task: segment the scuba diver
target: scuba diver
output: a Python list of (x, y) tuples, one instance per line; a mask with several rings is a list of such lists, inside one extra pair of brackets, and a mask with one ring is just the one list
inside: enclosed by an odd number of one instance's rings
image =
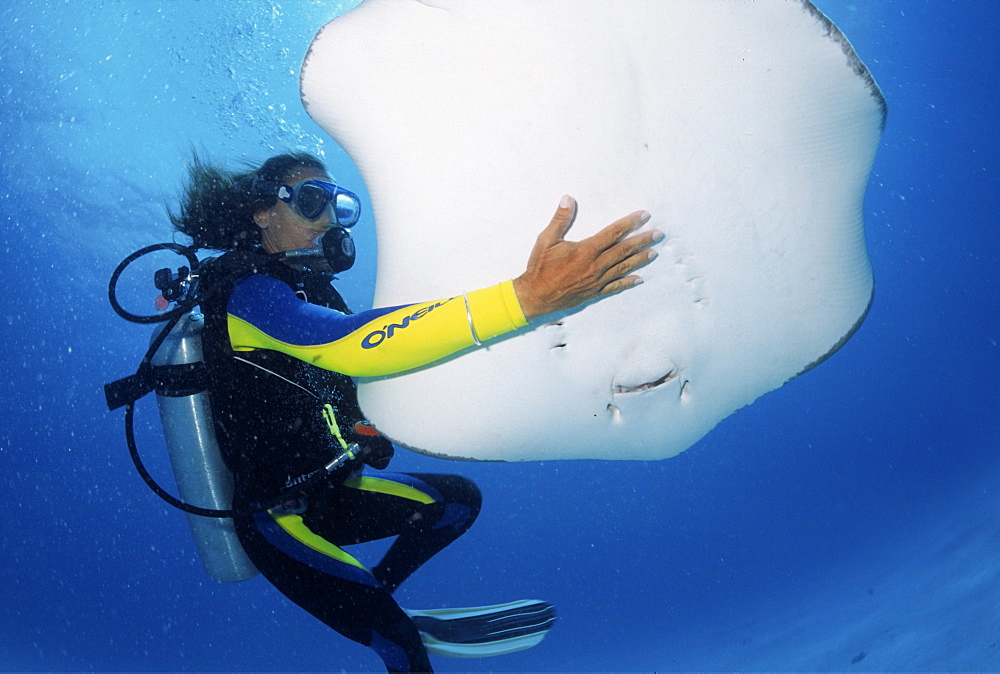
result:
[[(406, 611), (397, 604), (392, 593), (425, 562), (468, 530), (479, 513), (482, 495), (474, 483), (462, 476), (439, 474), (399, 474), (386, 472), (395, 448), (365, 418), (357, 400), (354, 377), (390, 375), (424, 365), (526, 326), (530, 320), (624, 290), (642, 281), (633, 272), (656, 256), (649, 247), (664, 236), (656, 230), (634, 233), (651, 217), (645, 211), (634, 212), (579, 243), (563, 239), (575, 218), (576, 202), (564, 196), (550, 224), (540, 233), (522, 276), (492, 286), (402, 306), (352, 313), (330, 281), (354, 263), (354, 247), (348, 231), (361, 214), (357, 195), (333, 183), (322, 161), (306, 153), (289, 153), (272, 157), (255, 168), (233, 173), (193, 159), (179, 213), (169, 213), (175, 230), (192, 238), (192, 248), (227, 251), (199, 266), (200, 306), (205, 321), (201, 336), (215, 434), (224, 464), (233, 475), (232, 520), (239, 543), (254, 567), (283, 594), (342, 635), (376, 651), (389, 671), (432, 671), (427, 651), (468, 658), (516, 650), (538, 642), (554, 621), (554, 609), (544, 602), (528, 601), (476, 609)], [(395, 536), (395, 541), (376, 565), (368, 569), (343, 548), (350, 545)], [(478, 638), (462, 638), (462, 629), (476, 631)], [(484, 632), (486, 622), (504, 627)]]

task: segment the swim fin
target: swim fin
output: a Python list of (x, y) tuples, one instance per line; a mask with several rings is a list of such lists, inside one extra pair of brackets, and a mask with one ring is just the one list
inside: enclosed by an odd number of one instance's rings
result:
[(456, 658), (488, 657), (510, 653), (529, 648), (538, 644), (556, 621), (555, 607), (546, 602), (535, 600), (522, 600), (505, 604), (477, 607), (422, 610), (405, 610), (419, 630), (423, 642), (428, 652), (437, 655)]

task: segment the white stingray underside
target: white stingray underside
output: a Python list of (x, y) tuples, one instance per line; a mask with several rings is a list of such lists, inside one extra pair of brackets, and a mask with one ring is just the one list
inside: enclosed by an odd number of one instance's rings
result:
[(794, 377), (838, 348), (862, 321), (874, 288), (863, 233), (862, 199), (886, 113), (881, 93), (838, 29), (806, 0), (468, 0), (438, 1), (369, 0), (320, 30), (302, 67), (302, 96), (309, 114), (355, 158), (370, 192), (378, 231), (377, 306), (449, 296), (519, 275), (536, 236), (567, 192), (579, 201), (578, 219), (568, 238), (582, 238), (630, 211), (646, 208), (667, 236), (657, 260), (642, 271), (646, 284), (418, 371), (361, 384), (364, 411), (385, 434), (410, 448), (445, 457), (511, 461), (562, 458), (652, 459), (676, 455), (702, 437), (722, 419)]

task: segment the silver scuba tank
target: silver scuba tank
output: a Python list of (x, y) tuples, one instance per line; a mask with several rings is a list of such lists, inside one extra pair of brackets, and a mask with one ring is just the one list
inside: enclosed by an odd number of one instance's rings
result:
[[(232, 508), (233, 478), (223, 462), (216, 439), (208, 392), (202, 387), (198, 390), (184, 390), (165, 395), (158, 391), (156, 396), (168, 453), (180, 496), (183, 501), (205, 508), (224, 510)], [(242, 548), (231, 519), (206, 517), (185, 513), (201, 561), (208, 575), (222, 582), (240, 582), (256, 576), (258, 572)], [(205, 318), (198, 312), (189, 312), (181, 317), (158, 349), (151, 362), (152, 367), (199, 363), (203, 361), (201, 337)], [(153, 334), (154, 339), (162, 327)]]

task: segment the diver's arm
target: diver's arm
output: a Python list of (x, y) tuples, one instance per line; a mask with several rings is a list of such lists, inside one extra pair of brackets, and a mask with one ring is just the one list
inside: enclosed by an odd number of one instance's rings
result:
[(433, 362), (478, 343), (527, 325), (511, 281), (450, 298), (348, 315), (303, 301), (283, 282), (266, 275), (253, 275), (238, 282), (228, 303), (228, 325), (231, 345), (236, 350), (269, 349), (281, 352), (320, 367), (353, 376), (378, 376), (398, 373)]
[(585, 302), (624, 290), (641, 281), (633, 272), (657, 256), (648, 247), (664, 237), (656, 230), (632, 234), (651, 217), (644, 211), (634, 212), (578, 243), (564, 240), (576, 216), (576, 202), (566, 195), (549, 224), (538, 237), (524, 273), (517, 279), (448, 299), (371, 311), (349, 316), (300, 301), (285, 284), (267, 276), (253, 276), (238, 285), (229, 302), (229, 333), (234, 350), (265, 348), (280, 351), (321, 367), (354, 376), (377, 376), (397, 373), (434, 362), (461, 350), (526, 325), (526, 321), (552, 312), (571, 309)]

